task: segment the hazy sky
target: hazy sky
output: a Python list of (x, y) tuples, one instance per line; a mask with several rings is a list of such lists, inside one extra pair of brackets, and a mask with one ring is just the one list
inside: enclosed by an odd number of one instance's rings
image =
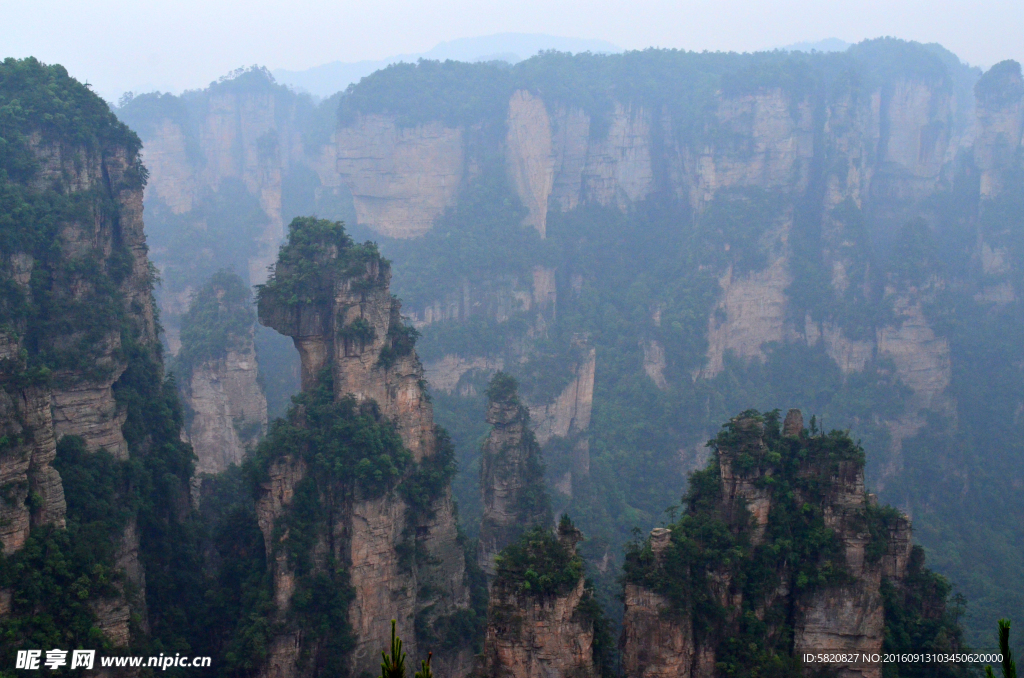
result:
[(516, 0), (502, 3), (485, 0), (290, 0), (283, 2), (261, 0), (0, 0), (3, 11), (0, 35), (3, 56), (35, 56), (46, 62), (64, 64), (75, 77), (91, 82), (98, 92), (108, 97), (127, 89), (176, 91), (201, 87), (238, 66), (258, 64), (272, 68), (301, 69), (333, 61), (355, 61), (425, 51), (442, 41), (503, 32), (539, 33), (608, 40), (628, 50), (652, 46), (704, 50), (750, 51), (834, 36), (849, 42), (886, 35), (926, 42), (939, 42), (970, 63), (986, 67), (1008, 57), (1024, 62), (1024, 0), (559, 0)]

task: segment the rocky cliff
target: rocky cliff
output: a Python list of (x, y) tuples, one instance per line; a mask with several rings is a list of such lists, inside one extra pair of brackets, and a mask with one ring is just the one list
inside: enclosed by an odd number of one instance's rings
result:
[[(863, 42), (841, 55), (760, 54), (720, 55), (651, 50), (620, 55), (543, 55), (507, 70), (484, 64), (428, 63), (382, 71), (316, 110), (265, 81), (243, 96), (253, 80), (221, 83), (201, 95), (146, 110), (144, 96), (133, 102), (138, 120), (164, 120), (143, 129), (149, 152), (161, 143), (185, 160), (155, 164), (153, 184), (193, 186), (201, 201), (187, 213), (197, 238), (229, 223), (238, 243), (261, 239), (230, 221), (231, 214), (254, 214), (246, 223), (265, 224), (273, 196), (308, 213), (347, 215), (355, 228), (378, 235), (382, 250), (403, 273), (393, 284), (424, 340), (420, 344), (431, 386), (459, 397), (438, 399), (446, 417), (465, 407), (484, 408), (473, 374), (502, 368), (522, 378), (539, 355), (560, 354), (577, 378), (530, 400), (531, 416), (561, 494), (586, 504), (588, 547), (612, 554), (628, 536), (619, 514), (651, 525), (704, 454), (702, 444), (725, 416), (753, 405), (768, 407), (781, 393), (864, 437), (869, 476), (882, 495), (916, 513), (946, 506), (951, 513), (921, 535), (945, 554), (970, 553), (980, 531), (961, 524), (973, 503), (952, 481), (937, 494), (928, 478), (939, 468), (974, 468), (945, 474), (984, 494), (985, 460), (975, 452), (962, 459), (956, 449), (1011, 449), (1014, 437), (998, 422), (1015, 420), (1024, 398), (994, 365), (1021, 363), (1016, 351), (1004, 342), (1022, 297), (1019, 276), (1021, 97), (1019, 65), (1006, 61), (983, 75), (939, 47), (882, 38)], [(216, 157), (207, 102), (231, 90), (236, 101), (271, 106), (258, 92), (275, 91), (274, 117), (238, 112), (224, 138), (261, 140), (266, 169), (258, 186), (238, 172), (218, 183), (190, 157)], [(147, 207), (168, 215), (186, 203), (170, 189), (147, 193)], [(203, 243), (204, 262), (263, 255)], [(475, 458), (477, 442), (455, 436), (462, 458)], [(981, 585), (971, 591), (996, 609), (1003, 599)], [(594, 360), (572, 354), (574, 337), (585, 337)], [(943, 571), (964, 573), (972, 564), (953, 555)], [(979, 400), (974, 393), (998, 381), (1001, 396)], [(163, 296), (165, 323), (174, 329), (173, 298)], [(239, 207), (216, 213), (213, 196)], [(622, 496), (614, 510), (598, 504)]]
[[(781, 427), (776, 413), (765, 417), (749, 411), (732, 420), (712, 443), (715, 455), (707, 469), (693, 475), (681, 520), (669, 528), (656, 528), (645, 543), (635, 546), (628, 556), (622, 641), (623, 670), (626, 676), (717, 676), (726, 668), (744, 673), (769, 665), (800, 667), (804, 653), (873, 654), (892, 649), (893, 625), (906, 623), (899, 592), (917, 587), (923, 571), (920, 553), (913, 550), (909, 520), (894, 510), (880, 506), (864, 491), (863, 454), (845, 434), (804, 428), (800, 411), (791, 409)], [(938, 586), (918, 621), (931, 631), (917, 641), (932, 647), (956, 647), (961, 633), (944, 609), (948, 587)], [(840, 676), (882, 676), (882, 664), (860, 661), (830, 666)], [(811, 663), (803, 664), (804, 675), (812, 675), (816, 667)]]
[[(30, 635), (32, 647), (52, 642), (59, 646), (98, 642), (87, 630), (98, 627), (110, 646), (127, 646), (149, 631), (148, 601), (162, 598), (146, 588), (146, 567), (160, 538), (143, 543), (157, 522), (166, 527), (185, 511), (191, 451), (180, 442), (175, 398), (165, 399), (142, 209), (146, 171), (140, 162), (138, 138), (112, 115), (104, 102), (59, 67), (9, 59), (0, 68), (0, 105), (13, 112), (5, 118), (3, 166), (0, 171), (5, 219), (0, 276), (5, 291), (0, 310), (3, 359), (0, 369), (0, 425), (3, 429), (2, 462), (4, 579), (8, 603), (4, 611), (6, 652)], [(150, 482), (153, 466), (161, 467), (161, 497), (152, 497), (151, 512), (139, 512), (138, 488)], [(48, 570), (39, 559), (66, 558), (62, 571)], [(76, 602), (62, 599), (72, 587), (65, 577), (75, 582)], [(121, 481), (129, 467), (135, 469), (134, 485)], [(159, 623), (174, 611), (167, 609), (154, 614)], [(26, 581), (27, 571), (38, 579)]]
[(239, 277), (226, 271), (220, 271), (196, 293), (182, 322), (182, 346), (175, 363), (183, 373), (181, 387), (183, 402), (186, 408), (186, 432), (197, 458), (196, 472), (211, 474), (222, 472), (231, 465), (241, 463), (248, 449), (254, 448), (267, 429), (267, 403), (259, 377), (254, 338), (255, 313), (248, 289)]
[(602, 619), (591, 588), (584, 580), (582, 559), (576, 554), (576, 543), (583, 537), (564, 516), (554, 534), (546, 527), (537, 527), (527, 532), (503, 551), (498, 560), (497, 575), (492, 584), (484, 649), (478, 673), (483, 676), (509, 678), (534, 678), (602, 675), (601, 646)]
[[(468, 604), (463, 550), (458, 541), (449, 477), (451, 448), (433, 423), (430, 403), (425, 394), (422, 368), (413, 349), (415, 332), (401, 321), (399, 302), (389, 292), (390, 268), (371, 245), (354, 245), (339, 224), (299, 218), (291, 224), (289, 241), (282, 249), (270, 282), (260, 290), (259, 321), (293, 338), (302, 358), (303, 392), (332, 400), (344, 411), (372, 419), (374, 429), (394, 436), (392, 456), (380, 457), (361, 440), (354, 440), (355, 453), (368, 455), (348, 472), (335, 468), (340, 485), (330, 485), (311, 457), (285, 447), (270, 457), (257, 508), (274, 580), (274, 600), (282, 621), (297, 607), (293, 596), (304, 575), (320, 572), (331, 562), (345, 568), (351, 598), (344, 615), (353, 643), (344, 660), (354, 673), (373, 670), (378, 652), (388, 644), (387, 620), (395, 618), (409, 654), (414, 657), (435, 645), (437, 630)], [(298, 675), (300, 656), (320, 656), (317, 640), (294, 629), (275, 638), (265, 675)], [(309, 536), (306, 568), (289, 556), (288, 540), (295, 536), (289, 515), (299, 496), (310, 502), (309, 491), (328, 517)], [(438, 647), (434, 664), (455, 675), (466, 672), (468, 657), (456, 647), (447, 652)], [(309, 405), (292, 413), (293, 426), (315, 432), (314, 407)], [(267, 449), (275, 451), (273, 433)]]
[(543, 480), (543, 469), (540, 447), (530, 427), (529, 410), (518, 400), (517, 385), (513, 378), (500, 371), (490, 382), (487, 393), (489, 400), (487, 423), (492, 427), (481, 453), (480, 478), (481, 502), (483, 509), (478, 548), (478, 560), (481, 570), (491, 578), (496, 572), (495, 556), (525, 531), (535, 526), (547, 527), (552, 521), (551, 511)]

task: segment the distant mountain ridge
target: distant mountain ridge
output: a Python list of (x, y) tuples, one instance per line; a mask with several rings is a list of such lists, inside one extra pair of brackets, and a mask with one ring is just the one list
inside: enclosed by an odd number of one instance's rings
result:
[(337, 61), (303, 70), (274, 69), (272, 73), (277, 82), (322, 97), (330, 96), (376, 71), (398, 62), (415, 62), (420, 59), (437, 60), (452, 60), (473, 62), (486, 61), (505, 61), (513, 63), (524, 60), (544, 50), (555, 50), (569, 52), (619, 53), (623, 49), (605, 40), (519, 33), (502, 33), (486, 36), (464, 38), (443, 42), (426, 52), (396, 55), (379, 60), (365, 60), (349, 63)]
[(838, 38), (833, 37), (815, 41), (802, 41), (781, 47), (782, 51), (799, 52), (845, 52), (852, 44)]

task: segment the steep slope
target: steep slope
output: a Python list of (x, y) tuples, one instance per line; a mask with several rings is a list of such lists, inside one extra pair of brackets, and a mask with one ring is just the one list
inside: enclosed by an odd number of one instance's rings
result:
[[(763, 416), (749, 411), (730, 421), (712, 444), (716, 453), (707, 469), (693, 475), (681, 518), (668, 529), (656, 528), (644, 543), (635, 543), (627, 558), (622, 646), (623, 668), (625, 676), (812, 675), (822, 667), (844, 677), (882, 676), (883, 665), (862, 656), (897, 651), (907, 628), (918, 628), (913, 641), (916, 652), (955, 652), (963, 643), (957, 621), (945, 608), (949, 585), (923, 568), (923, 551), (912, 545), (909, 519), (889, 507), (880, 507), (864, 492), (863, 453), (844, 433), (804, 429), (800, 412), (791, 409), (780, 429), (777, 412)], [(888, 666), (886, 675), (962, 675), (965, 667), (934, 663), (925, 668)], [(803, 655), (855, 655), (858, 659), (817, 667), (812, 663), (801, 664)]]
[[(178, 587), (191, 577), (168, 566), (173, 548), (189, 551), (182, 529), (186, 520), (192, 453), (180, 440), (181, 412), (172, 386), (164, 381), (152, 293), (153, 282), (142, 223), (142, 194), (147, 174), (139, 159), (140, 140), (111, 114), (105, 103), (61, 68), (29, 60), (6, 59), (0, 67), (0, 195), (3, 232), (0, 277), (4, 292), (0, 308), (3, 355), (0, 401), (4, 434), (0, 475), (4, 482), (2, 583), (4, 654), (23, 647), (144, 647), (149, 638), (181, 638), (180, 621), (198, 594)], [(184, 571), (195, 566), (189, 554), (178, 559)]]
[[(437, 670), (459, 676), (468, 670), (468, 655), (457, 643), (441, 644), (453, 620), (468, 613), (464, 553), (458, 539), (450, 482), (451, 450), (445, 434), (434, 426), (418, 359), (413, 349), (416, 332), (402, 323), (399, 302), (389, 292), (390, 267), (371, 243), (355, 245), (340, 224), (308, 218), (293, 221), (271, 278), (259, 293), (260, 321), (293, 338), (302, 359), (303, 397), (286, 422), (276, 425), (257, 456), (263, 477), (256, 508), (273, 579), (273, 598), (278, 621), (285, 630), (274, 637), (263, 674), (288, 676), (307, 671), (310, 660), (315, 672), (336, 671), (340, 660), (353, 674), (374, 669), (377, 653), (388, 644), (387, 620), (396, 619), (410, 657), (435, 647)], [(328, 614), (347, 631), (326, 633), (315, 614)]]

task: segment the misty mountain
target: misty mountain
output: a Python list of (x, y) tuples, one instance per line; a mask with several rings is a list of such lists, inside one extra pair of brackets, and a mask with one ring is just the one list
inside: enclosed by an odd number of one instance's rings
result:
[(519, 62), (545, 50), (556, 50), (566, 52), (618, 53), (622, 51), (620, 47), (604, 40), (520, 33), (503, 33), (486, 36), (464, 38), (443, 42), (426, 52), (397, 55), (378, 60), (366, 60), (348, 63), (337, 61), (303, 70), (273, 69), (272, 74), (279, 83), (291, 86), (317, 96), (326, 97), (393, 63), (404, 62), (414, 63), (419, 59), (464, 61), (468, 62), (493, 61)]
[(802, 41), (790, 44), (780, 48), (785, 51), (808, 52), (814, 51), (827, 53), (834, 52), (845, 52), (852, 44), (837, 38), (832, 37), (816, 41)]

